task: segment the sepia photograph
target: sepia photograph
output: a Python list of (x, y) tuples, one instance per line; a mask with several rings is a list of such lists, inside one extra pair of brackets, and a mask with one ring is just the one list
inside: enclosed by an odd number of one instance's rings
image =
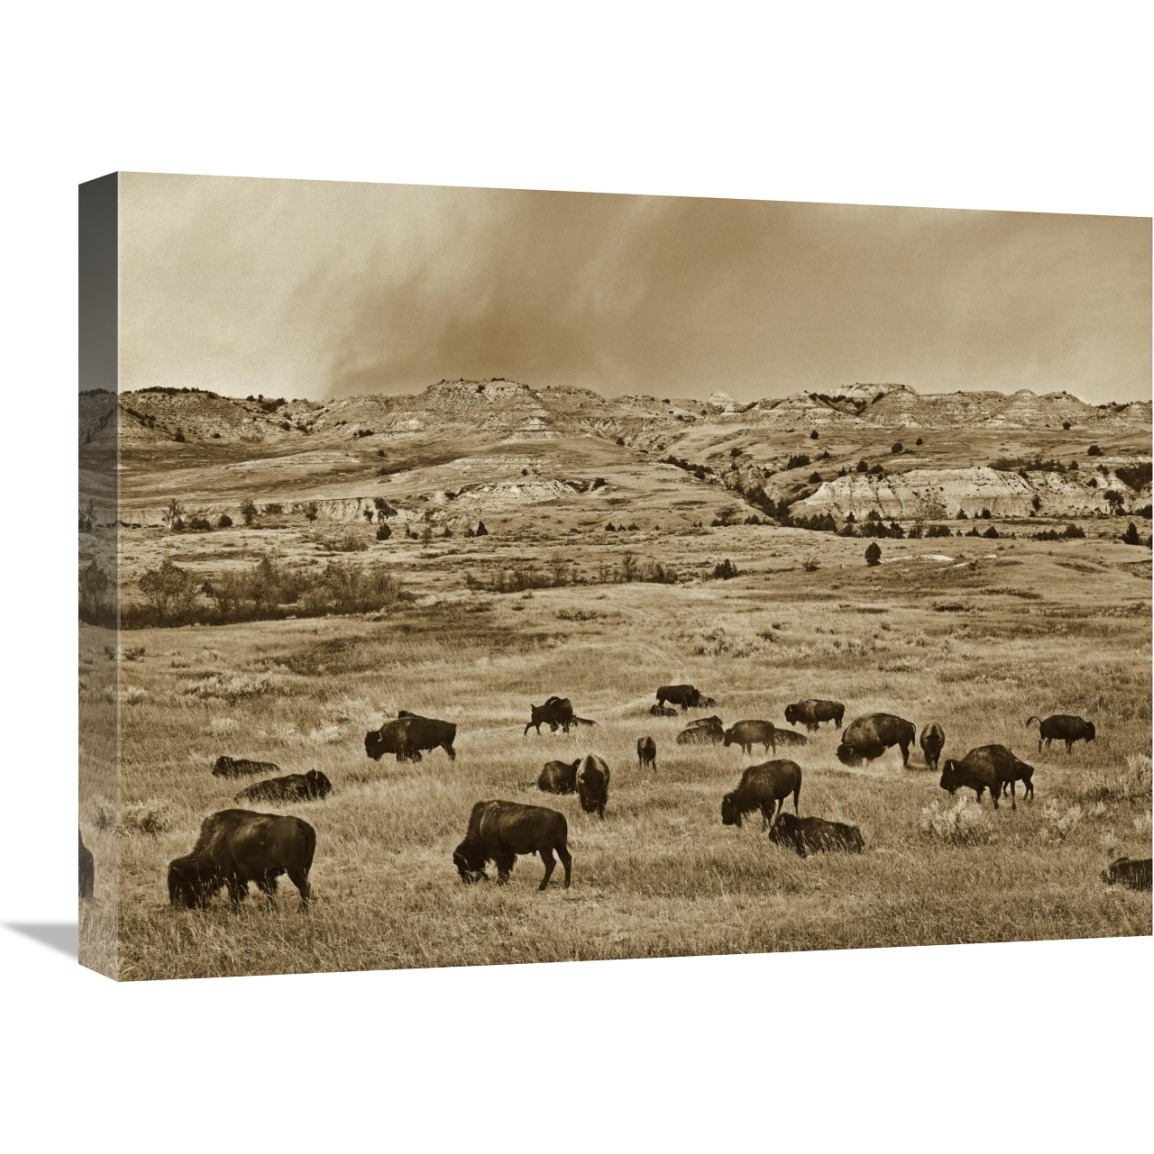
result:
[(129, 173), (83, 185), (115, 218), (116, 374), (94, 353), (80, 380), (80, 944), (83, 964), (131, 980), (1132, 936), (1151, 934), (1151, 220), (1143, 218)]

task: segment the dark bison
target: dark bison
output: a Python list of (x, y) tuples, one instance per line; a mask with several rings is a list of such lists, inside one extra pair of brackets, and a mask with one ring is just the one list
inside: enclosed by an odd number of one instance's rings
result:
[(576, 778), (578, 769), (581, 763), (581, 758), (577, 758), (573, 763), (569, 764), (557, 760), (547, 762), (540, 774), (537, 783), (539, 790), (557, 794), (570, 794), (576, 792)]
[(996, 744), (975, 748), (959, 761), (948, 759), (943, 764), (940, 786), (952, 795), (959, 788), (974, 788), (979, 804), (984, 790), (989, 790), (995, 808), (1006, 784), (1010, 787), (1012, 808), (1016, 809), (1015, 782), (1020, 780), (1024, 782), (1026, 796), (1033, 796), (1032, 777), (1033, 767), (1022, 762), (1006, 747)]
[(663, 707), (667, 701), (681, 707), (682, 713), (691, 708), (708, 708), (715, 707), (716, 703), (713, 699), (706, 697), (693, 685), (664, 685), (656, 691), (657, 704)]
[(922, 750), (926, 764), (930, 769), (936, 771), (938, 767), (940, 755), (944, 745), (944, 731), (940, 724), (935, 722), (923, 728), (919, 738), (919, 743)]
[(737, 789), (725, 795), (721, 801), (722, 824), (741, 826), (744, 815), (760, 808), (763, 815), (763, 829), (772, 823), (775, 812), (780, 813), (786, 797), (792, 794), (796, 814), (801, 789), (802, 771), (796, 763), (786, 760), (775, 760), (746, 768)]
[(768, 837), (771, 842), (793, 849), (800, 857), (805, 858), (810, 853), (840, 851), (851, 853), (862, 853), (864, 842), (858, 827), (813, 817), (802, 818), (786, 813), (781, 813), (769, 831)]
[(1102, 881), (1111, 885), (1119, 883), (1131, 889), (1149, 891), (1152, 887), (1152, 859), (1137, 860), (1121, 857), (1112, 862), (1101, 875)]
[(567, 734), (575, 721), (574, 711), (569, 699), (550, 695), (541, 706), (531, 705), (531, 717), (523, 732), (524, 737), (530, 728), (534, 728), (539, 736), (541, 724), (548, 724), (551, 732), (556, 732), (559, 726)]
[(716, 744), (722, 742), (724, 738), (724, 729), (721, 719), (714, 715), (696, 720), (676, 736), (676, 743), (680, 745), (691, 744)]
[(650, 715), (660, 717), (673, 717), (677, 715), (677, 709), (660, 704), (654, 704), (649, 709)]
[(656, 743), (650, 735), (637, 739), (637, 748), (639, 769), (651, 768), (656, 772)]
[(1072, 751), (1073, 743), (1081, 739), (1087, 742), (1095, 740), (1096, 732), (1094, 724), (1075, 715), (1052, 715), (1043, 720), (1033, 715), (1025, 723), (1027, 728), (1036, 720), (1039, 725), (1038, 753), (1042, 752), (1043, 742), (1048, 750), (1053, 740), (1064, 741), (1069, 755)]
[(311, 770), (304, 774), (294, 774), (271, 779), (254, 784), (239, 792), (234, 799), (239, 802), (294, 802), (325, 798), (332, 790), (331, 782), (321, 771)]
[(873, 713), (856, 719), (843, 732), (836, 753), (839, 760), (847, 766), (859, 766), (864, 762), (880, 758), (889, 747), (900, 746), (904, 765), (908, 765), (909, 750), (915, 739), (915, 725), (895, 715), (884, 713)]
[(576, 788), (581, 808), (587, 813), (597, 812), (603, 821), (610, 778), (610, 769), (604, 760), (592, 754), (586, 756), (577, 773), (576, 780)]
[(234, 905), (247, 896), (249, 882), (254, 880), (271, 901), (275, 897), (277, 876), (286, 873), (300, 893), (301, 909), (307, 909), (311, 891), (308, 880), (316, 843), (315, 829), (306, 822), (294, 816), (264, 814), (240, 809), (229, 809), (211, 815), (204, 820), (196, 843), (190, 853), (171, 862), (168, 871), (169, 901), (176, 906), (202, 909), (222, 886), (226, 886)]
[(274, 763), (220, 756), (217, 760), (212, 771), (213, 775), (231, 778), (252, 775), (260, 773), (279, 773), (281, 768)]
[(82, 836), (78, 828), (79, 854), (79, 898), (92, 898), (94, 891), (94, 859), (92, 853), (83, 843)]
[(556, 864), (554, 854), (561, 860), (565, 873), (564, 887), (570, 886), (572, 858), (567, 846), (567, 823), (563, 814), (551, 809), (500, 800), (478, 801), (472, 809), (465, 838), (453, 852), (453, 861), (463, 882), (472, 883), (486, 878), (485, 867), (490, 860), (497, 864), (499, 884), (507, 883), (517, 855), (537, 853), (544, 864), (545, 872), (538, 890), (546, 889)]
[(808, 744), (808, 740), (805, 734), (799, 733), (792, 730), (779, 729), (775, 727), (774, 736), (774, 740), (775, 746), (780, 745), (790, 747), (801, 747)]
[(774, 728), (771, 722), (762, 720), (744, 720), (736, 723), (723, 733), (723, 746), (738, 745), (746, 755), (752, 756), (752, 746), (761, 743), (765, 752), (776, 751)]
[(378, 761), (385, 753), (393, 753), (398, 761), (421, 761), (421, 751), (443, 748), (451, 760), (455, 759), (454, 743), (457, 725), (444, 721), (406, 713), (395, 720), (385, 722), (379, 730), (366, 733), (364, 743), (367, 756)]
[(835, 729), (841, 727), (845, 709), (845, 705), (839, 702), (819, 699), (808, 699), (787, 706), (785, 710), (785, 719), (791, 726), (803, 721), (808, 731), (817, 731), (821, 722), (833, 721)]

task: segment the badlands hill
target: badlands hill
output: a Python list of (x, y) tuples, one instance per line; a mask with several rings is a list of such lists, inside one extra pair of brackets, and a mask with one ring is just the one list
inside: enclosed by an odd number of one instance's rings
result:
[(718, 392), (707, 401), (632, 395), (608, 398), (588, 388), (531, 386), (496, 378), (488, 381), (442, 381), (415, 394), (345, 398), (321, 402), (260, 397), (230, 398), (199, 390), (148, 389), (119, 395), (80, 394), (81, 467), (120, 440), (122, 505), (135, 523), (160, 524), (170, 498), (207, 515), (236, 514), (245, 500), (293, 509), (315, 504), (319, 520), (355, 521), (382, 502), (400, 517), (450, 526), (534, 507), (602, 515), (670, 514), (692, 522), (738, 506), (748, 514), (788, 508), (794, 516), (865, 517), (872, 511), (901, 520), (977, 515), (1074, 517), (1149, 506), (1151, 403), (1090, 405), (1066, 393), (980, 391), (925, 395), (901, 384), (853, 384), (825, 393), (805, 392), (743, 405)]

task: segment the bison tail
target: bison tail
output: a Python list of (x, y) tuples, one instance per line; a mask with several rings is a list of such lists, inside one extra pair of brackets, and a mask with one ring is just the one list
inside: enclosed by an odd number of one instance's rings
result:
[(1032, 722), (1037, 722), (1040, 728), (1041, 723), (1041, 719), (1038, 717), (1033, 715), (1026, 719), (1025, 726), (1028, 728)]

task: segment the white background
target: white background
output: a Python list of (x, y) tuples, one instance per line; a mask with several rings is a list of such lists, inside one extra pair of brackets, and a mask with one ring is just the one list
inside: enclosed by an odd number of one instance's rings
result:
[(1152, 941), (1136, 940), (148, 984), (118, 987), (6, 925), (75, 918), (75, 223), (77, 182), (118, 169), (1151, 215), (1149, 35), (1137, 4), (1098, 3), (1073, 9), (1009, 4), (705, 5), (357, 5), (328, 2), (300, 16), (283, 4), (27, 6), (7, 16), (0, 84), (4, 90), (4, 528), (6, 766), (0, 909), (2, 1131), (18, 1150), (73, 1146), (158, 1151), (240, 1147), (251, 1139), (296, 1149), (533, 1150), (736, 1147), (950, 1149), (1131, 1149), (1148, 1139)]

